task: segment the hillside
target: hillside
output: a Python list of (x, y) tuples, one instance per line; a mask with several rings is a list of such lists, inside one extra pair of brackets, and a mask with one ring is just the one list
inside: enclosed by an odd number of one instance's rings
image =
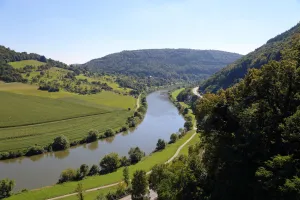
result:
[(148, 49), (144, 50), (124, 51), (112, 54), (96, 59), (90, 61), (82, 65), (95, 72), (115, 73), (141, 77), (152, 77), (152, 79), (159, 78), (163, 79), (165, 81), (176, 81), (180, 80), (189, 81), (198, 81), (216, 72), (228, 64), (233, 62), (242, 56), (239, 54), (213, 50), (203, 50), (181, 49)]
[(271, 60), (275, 60), (277, 61), (281, 60), (282, 50), (283, 50), (291, 46), (291, 42), (295, 40), (296, 36), (300, 34), (300, 23), (295, 26), (289, 30), (271, 39), (264, 45), (258, 48), (254, 51), (244, 56), (215, 74), (205, 81), (200, 85), (200, 91), (205, 92), (215, 92), (221, 88), (225, 89), (240, 81), (247, 73), (248, 69), (253, 68), (261, 68), (261, 66), (267, 63)]
[[(125, 127), (132, 126), (133, 122), (138, 122), (138, 118), (131, 118), (136, 104), (135, 91), (133, 94), (131, 89), (123, 87), (116, 83), (117, 77), (92, 73), (83, 68), (79, 68), (75, 66), (69, 66), (61, 62), (52, 60), (38, 54), (28, 53), (24, 52), (20, 53), (0, 45), (0, 109), (2, 112), (0, 114), (0, 159), (5, 159), (17, 157), (24, 155), (31, 155), (38, 154), (49, 150), (49, 146), (55, 137), (62, 135), (68, 138), (72, 145), (87, 142), (86, 138), (89, 130), (93, 129), (97, 130), (98, 136), (102, 137), (103, 133), (108, 129), (112, 129), (116, 132)], [(42, 150), (33, 153), (29, 150), (36, 146)]]

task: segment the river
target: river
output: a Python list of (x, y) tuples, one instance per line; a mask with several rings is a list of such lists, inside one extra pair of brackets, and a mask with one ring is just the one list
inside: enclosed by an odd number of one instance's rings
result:
[(18, 191), (24, 188), (29, 189), (33, 189), (55, 184), (59, 178), (60, 172), (67, 168), (78, 168), (84, 163), (89, 165), (98, 164), (101, 158), (108, 153), (115, 152), (122, 156), (128, 155), (129, 148), (139, 146), (147, 155), (155, 149), (157, 141), (160, 138), (168, 141), (171, 134), (178, 131), (184, 124), (184, 119), (178, 112), (175, 106), (169, 101), (167, 91), (156, 91), (147, 96), (148, 109), (144, 119), (140, 125), (134, 130), (130, 132), (117, 134), (114, 138), (109, 138), (105, 140), (101, 140), (88, 144), (75, 147), (68, 150), (29, 157), (25, 157), (14, 159), (0, 161), (0, 179), (7, 178), (15, 180), (16, 184), (15, 191)]

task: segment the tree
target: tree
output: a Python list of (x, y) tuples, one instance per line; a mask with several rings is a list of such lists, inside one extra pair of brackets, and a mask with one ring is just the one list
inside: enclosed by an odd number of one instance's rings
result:
[(128, 187), (130, 183), (129, 170), (127, 166), (123, 169), (123, 176), (124, 182), (125, 182)]
[(111, 129), (109, 129), (105, 131), (104, 135), (107, 137), (111, 137), (115, 135), (114, 131)]
[(133, 176), (132, 185), (132, 199), (135, 200), (143, 200), (148, 193), (148, 182), (146, 174), (146, 172), (142, 170), (136, 170)]
[(193, 122), (191, 121), (186, 121), (184, 125), (184, 126), (186, 129), (188, 131), (193, 129)]
[(91, 130), (88, 132), (87, 141), (88, 142), (92, 142), (97, 140), (98, 138), (98, 131), (96, 130)]
[(112, 172), (117, 170), (117, 169), (120, 165), (119, 157), (117, 153), (111, 153), (109, 154), (104, 156), (104, 157), (100, 162), (101, 171), (105, 172), (106, 173)]
[(134, 164), (140, 161), (144, 155), (144, 152), (139, 149), (141, 148), (137, 147), (134, 147), (136, 148), (131, 148), (128, 153), (129, 155), (130, 160), (131, 164)]
[(122, 156), (124, 157), (121, 157), (120, 161), (120, 165), (123, 166), (129, 166), (130, 165), (130, 161), (126, 156)]
[(68, 138), (63, 135), (60, 136), (55, 138), (53, 143), (52, 144), (52, 149), (55, 150), (64, 150), (69, 148), (70, 147), (70, 143), (68, 139)]
[(85, 164), (82, 164), (80, 167), (80, 174), (81, 178), (83, 178), (88, 175), (89, 170), (89, 166)]
[(4, 179), (0, 181), (0, 199), (2, 199), (8, 197), (12, 195), (12, 191), (15, 185), (15, 182), (12, 180), (6, 179)]
[(165, 149), (166, 145), (166, 142), (164, 140), (160, 139), (159, 139), (156, 146), (156, 150), (159, 151)]
[(91, 165), (93, 166), (91, 167), (89, 172), (88, 175), (91, 176), (97, 175), (100, 171), (100, 170), (99, 166), (98, 166), (94, 164), (95, 165)]
[(77, 194), (78, 200), (84, 200), (84, 197), (83, 192), (84, 192), (82, 183), (78, 183), (77, 187), (75, 191), (76, 193), (77, 191)]
[(170, 139), (170, 143), (175, 143), (177, 141), (178, 137), (179, 136), (175, 133), (173, 133), (172, 135), (171, 133)]
[(69, 168), (63, 171), (62, 172), (59, 179), (58, 183), (61, 183), (75, 180), (77, 175), (77, 174), (76, 170), (72, 169), (73, 168)]

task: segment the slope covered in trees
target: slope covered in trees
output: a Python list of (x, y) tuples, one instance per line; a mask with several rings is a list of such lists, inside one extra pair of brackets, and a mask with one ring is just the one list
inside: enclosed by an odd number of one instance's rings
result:
[(161, 79), (161, 81), (176, 81), (180, 80), (189, 81), (198, 81), (201, 79), (205, 78), (214, 73), (228, 64), (233, 62), (242, 56), (241, 55), (227, 52), (211, 50), (202, 50), (180, 49), (150, 49), (146, 50), (124, 51), (108, 55), (104, 57), (92, 60), (82, 65), (87, 67), (91, 70), (97, 72), (113, 73), (122, 74), (139, 77), (152, 77), (152, 79)]
[(300, 63), (300, 36), (291, 45), (291, 47), (282, 52), (282, 61), (271, 61), (259, 69), (251, 69), (242, 81), (227, 90), (221, 90), (216, 94), (205, 94), (202, 99), (198, 100), (195, 110), (198, 122), (198, 128), (201, 132), (201, 143), (189, 150), (189, 157), (181, 157), (171, 165), (155, 167), (152, 171), (150, 182), (150, 186), (158, 192), (159, 199), (173, 200), (178, 199), (217, 200), (238, 200), (242, 199), (257, 200), (300, 200)]
[(200, 90), (203, 92), (215, 92), (221, 88), (225, 89), (240, 81), (246, 74), (249, 69), (254, 68), (260, 68), (265, 64), (272, 60), (279, 61), (282, 57), (281, 51), (287, 48), (290, 48), (291, 44), (300, 33), (300, 23), (295, 26), (289, 30), (271, 39), (264, 45), (258, 48), (254, 51), (244, 56), (233, 63), (224, 68), (212, 76), (200, 85)]

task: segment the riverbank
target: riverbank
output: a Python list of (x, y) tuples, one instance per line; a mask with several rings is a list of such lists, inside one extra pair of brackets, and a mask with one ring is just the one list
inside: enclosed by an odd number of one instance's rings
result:
[[(39, 189), (21, 193), (7, 198), (7, 200), (22, 200), (26, 199), (35, 200), (43, 200), (68, 194), (73, 193), (78, 183), (82, 183), (84, 190), (86, 190), (111, 184), (118, 183), (122, 178), (122, 172), (123, 168), (119, 168), (116, 172), (104, 175), (99, 176), (95, 176), (89, 177), (81, 181), (75, 182), (69, 182)], [(150, 171), (154, 165), (163, 163), (169, 160), (176, 152), (180, 146), (190, 139), (195, 132), (195, 130), (191, 130), (193, 131), (188, 132), (185, 136), (178, 140), (176, 143), (167, 145), (166, 149), (162, 151), (154, 153), (146, 157), (141, 161), (135, 165), (128, 166), (131, 178), (135, 170), (141, 170)]]

